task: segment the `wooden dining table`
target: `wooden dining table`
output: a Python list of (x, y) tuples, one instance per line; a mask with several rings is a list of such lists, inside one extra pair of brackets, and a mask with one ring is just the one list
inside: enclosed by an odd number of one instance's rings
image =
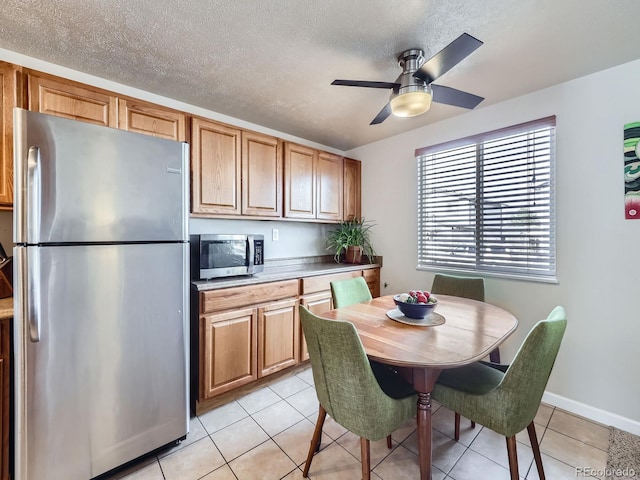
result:
[(432, 447), (431, 394), (436, 380), (443, 369), (454, 368), (472, 363), (485, 357), (515, 331), (518, 323), (516, 317), (504, 309), (488, 303), (446, 295), (437, 295), (438, 303), (434, 312), (445, 318), (443, 324), (432, 326), (419, 326), (402, 323), (389, 317), (388, 312), (397, 318), (397, 312), (391, 312), (396, 308), (392, 295), (376, 298), (370, 301), (339, 308), (323, 313), (324, 318), (349, 321), (355, 325), (367, 355), (370, 359), (394, 366), (413, 386), (417, 393), (417, 422), (420, 480), (431, 480)]

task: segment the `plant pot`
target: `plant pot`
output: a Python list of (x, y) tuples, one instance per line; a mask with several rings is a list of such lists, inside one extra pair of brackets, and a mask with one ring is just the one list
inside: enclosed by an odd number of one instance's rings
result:
[(362, 263), (361, 261), (363, 250), (362, 246), (350, 246), (346, 248), (345, 257), (345, 263), (356, 264)]

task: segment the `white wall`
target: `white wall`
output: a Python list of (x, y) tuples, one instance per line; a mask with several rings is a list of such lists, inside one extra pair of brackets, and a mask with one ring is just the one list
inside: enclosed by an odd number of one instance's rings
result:
[(382, 273), (383, 293), (399, 292), (412, 288), (430, 288), (433, 273), (416, 270), (416, 167), (414, 149), (555, 114), (557, 118), (556, 142), (557, 206), (557, 285), (491, 278), (486, 279), (487, 301), (505, 308), (517, 316), (520, 322), (517, 332), (500, 349), (509, 361), (526, 334), (536, 321), (546, 317), (555, 305), (564, 305), (568, 316), (568, 328), (545, 397), (546, 402), (640, 434), (640, 379), (638, 353), (640, 334), (640, 309), (638, 288), (640, 221), (624, 220), (623, 141), (623, 124), (640, 120), (640, 64), (640, 60), (475, 111), (347, 152), (348, 156), (363, 160), (363, 215), (379, 225), (373, 230), (374, 247), (385, 258)]

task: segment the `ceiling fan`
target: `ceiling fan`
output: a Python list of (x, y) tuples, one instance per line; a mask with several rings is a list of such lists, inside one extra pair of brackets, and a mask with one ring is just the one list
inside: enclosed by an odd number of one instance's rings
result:
[(432, 101), (469, 109), (475, 108), (484, 98), (467, 92), (444, 86), (431, 84), (437, 79), (451, 69), (484, 43), (465, 32), (426, 62), (421, 49), (410, 49), (403, 52), (398, 58), (398, 64), (404, 69), (395, 82), (364, 81), (346, 80), (335, 80), (330, 84), (334, 85), (392, 89), (391, 99), (372, 121), (371, 125), (382, 123), (391, 114), (402, 117), (410, 117), (422, 114), (429, 110)]

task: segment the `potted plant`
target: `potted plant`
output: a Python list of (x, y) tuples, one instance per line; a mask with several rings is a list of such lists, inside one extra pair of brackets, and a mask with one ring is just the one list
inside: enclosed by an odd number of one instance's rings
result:
[(344, 255), (345, 263), (360, 263), (363, 254), (367, 256), (369, 263), (373, 263), (372, 261), (375, 253), (370, 240), (370, 229), (374, 226), (363, 218), (355, 219), (341, 222), (336, 229), (329, 232), (327, 239), (327, 248), (335, 252), (334, 257), (336, 262), (340, 264), (341, 255)]

